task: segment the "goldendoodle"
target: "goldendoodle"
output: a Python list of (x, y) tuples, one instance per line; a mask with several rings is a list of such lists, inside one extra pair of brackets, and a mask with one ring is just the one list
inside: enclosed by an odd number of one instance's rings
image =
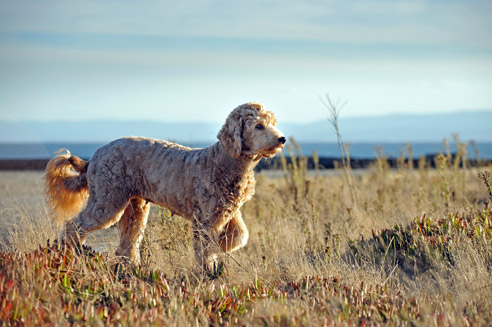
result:
[(255, 184), (253, 169), (260, 159), (271, 157), (282, 150), (286, 140), (282, 133), (276, 128), (276, 119), (273, 113), (265, 109), (263, 105), (256, 103), (246, 103), (233, 109), (217, 136), (219, 141), (210, 147), (197, 150), (162, 140), (138, 137), (129, 137), (116, 140), (98, 149), (90, 160), (86, 161), (72, 155), (68, 151), (53, 158), (47, 165), (45, 178), (47, 199), (59, 222), (65, 222), (60, 238), (68, 244), (84, 243), (87, 233), (119, 223), (120, 243), (115, 254), (130, 258), (134, 262), (140, 262), (139, 247), (147, 221), (150, 203), (157, 204), (193, 222), (195, 259), (207, 269), (212, 269), (220, 249), (217, 245), (224, 251), (231, 252), (244, 246), (248, 242), (249, 233), (243, 221), (240, 210), (241, 206), (253, 196)]

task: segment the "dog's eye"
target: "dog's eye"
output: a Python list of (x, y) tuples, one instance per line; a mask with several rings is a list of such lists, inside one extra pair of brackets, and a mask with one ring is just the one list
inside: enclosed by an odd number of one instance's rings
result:
[(259, 130), (263, 130), (265, 128), (264, 125), (260, 124), (258, 124), (254, 127)]

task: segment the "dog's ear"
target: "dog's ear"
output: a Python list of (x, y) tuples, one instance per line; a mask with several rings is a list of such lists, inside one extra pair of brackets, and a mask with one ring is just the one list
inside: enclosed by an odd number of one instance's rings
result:
[(234, 111), (227, 119), (221, 130), (219, 132), (217, 136), (224, 149), (229, 153), (232, 158), (237, 159), (241, 155), (242, 147), (242, 140), (243, 118), (239, 115), (234, 115)]

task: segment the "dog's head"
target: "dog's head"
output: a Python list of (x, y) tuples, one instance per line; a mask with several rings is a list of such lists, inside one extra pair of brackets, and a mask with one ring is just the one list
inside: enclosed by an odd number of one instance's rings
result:
[(239, 106), (231, 112), (222, 128), (217, 136), (224, 149), (234, 158), (239, 158), (242, 154), (257, 157), (263, 157), (267, 158), (272, 157), (283, 149), (286, 140), (282, 133), (276, 127), (276, 119), (273, 113), (265, 109), (264, 106), (258, 103), (247, 103)]

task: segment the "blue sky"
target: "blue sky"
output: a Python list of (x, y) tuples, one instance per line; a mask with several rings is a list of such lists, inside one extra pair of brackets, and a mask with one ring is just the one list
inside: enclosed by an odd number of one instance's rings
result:
[(92, 120), (96, 119), (178, 121), (223, 121), (230, 110), (242, 103), (250, 101), (262, 102), (275, 112), (281, 121), (308, 122), (326, 118), (327, 112), (318, 98), (327, 92), (335, 99), (339, 97), (348, 102), (341, 115), (348, 116), (369, 116), (393, 113), (433, 113), (466, 110), (492, 109), (492, 1), (391, 1), (375, 0), (353, 1), (292, 1), (241, 1), (82, 1), (0, 0), (0, 120)]

